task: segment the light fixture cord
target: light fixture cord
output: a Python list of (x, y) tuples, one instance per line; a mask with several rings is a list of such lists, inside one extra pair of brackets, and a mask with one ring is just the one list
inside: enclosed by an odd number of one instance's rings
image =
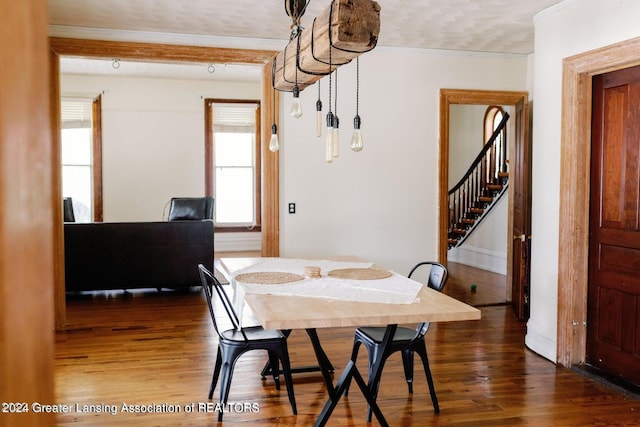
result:
[(334, 106), (335, 114), (337, 117), (337, 107), (338, 89), (338, 71), (336, 68), (335, 72), (336, 76), (335, 77), (335, 85)]
[(356, 116), (358, 115), (359, 107), (359, 57), (357, 57), (356, 60)]
[(328, 114), (332, 112), (331, 108), (331, 104), (332, 84), (332, 68), (331, 70), (332, 64), (332, 49), (330, 44), (329, 46), (329, 110)]

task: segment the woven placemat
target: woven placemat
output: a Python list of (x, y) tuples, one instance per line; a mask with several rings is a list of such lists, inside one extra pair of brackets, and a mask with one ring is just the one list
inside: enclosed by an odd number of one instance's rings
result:
[(301, 275), (285, 272), (253, 272), (249, 273), (238, 274), (235, 279), (240, 282), (254, 284), (280, 284), (296, 282), (304, 279), (305, 278)]
[(333, 270), (328, 273), (328, 276), (336, 278), (359, 280), (374, 280), (387, 278), (392, 276), (391, 272), (385, 270), (372, 268), (345, 268), (343, 269), (339, 269)]

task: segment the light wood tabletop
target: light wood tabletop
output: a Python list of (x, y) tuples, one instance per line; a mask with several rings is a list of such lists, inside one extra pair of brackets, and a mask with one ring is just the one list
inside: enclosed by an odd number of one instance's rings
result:
[[(393, 324), (474, 320), (480, 319), (480, 310), (427, 287), (423, 285), (418, 294), (418, 301), (411, 304), (397, 304), (351, 301), (329, 298), (306, 297), (291, 295), (279, 295), (248, 293), (244, 295), (245, 301), (264, 328), (271, 329), (298, 329), (315, 328), (371, 326)], [(222, 258), (221, 263), (224, 273), (232, 277), (243, 269), (263, 260), (263, 258)]]

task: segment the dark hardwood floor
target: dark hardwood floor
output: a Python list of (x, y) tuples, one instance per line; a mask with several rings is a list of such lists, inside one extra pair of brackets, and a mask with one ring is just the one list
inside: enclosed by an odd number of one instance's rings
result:
[[(217, 425), (217, 413), (207, 412), (207, 398), (216, 348), (216, 339), (200, 289), (179, 293), (165, 292), (107, 293), (68, 299), (69, 329), (56, 334), (56, 358), (55, 363), (56, 403), (71, 405), (72, 412), (57, 415), (57, 425), (111, 425), (116, 426)], [(504, 304), (504, 292), (493, 288), (478, 279), (482, 273), (477, 271), (471, 279), (453, 267), (448, 292), (482, 308), (482, 320), (434, 324), (426, 336), (430, 360), (441, 411), (434, 415), (424, 375), (416, 364), (413, 396), (407, 392), (399, 355), (393, 355), (385, 365), (378, 402), (391, 426), (505, 426), (526, 425), (549, 426), (640, 426), (640, 399), (569, 369), (561, 368), (524, 348), (525, 323), (516, 321), (511, 308)], [(271, 377), (262, 381), (259, 374), (267, 356), (259, 351), (244, 354), (237, 363), (231, 389), (232, 412), (225, 413), (223, 425), (310, 426), (327, 398), (319, 373), (295, 374), (294, 379), (298, 416), (292, 415), (285, 388), (276, 391)], [(354, 387), (348, 397), (341, 400), (329, 421), (330, 426), (366, 426), (366, 402)], [(352, 328), (317, 331), (339, 373), (349, 358), (353, 336)], [(293, 366), (313, 364), (315, 360), (305, 333), (295, 330), (288, 341)], [(478, 285), (475, 294), (464, 296), (470, 285), (469, 279)], [(366, 372), (365, 354), (361, 351), (358, 366)], [(155, 412), (142, 411), (152, 404)], [(213, 404), (220, 394), (216, 388)]]

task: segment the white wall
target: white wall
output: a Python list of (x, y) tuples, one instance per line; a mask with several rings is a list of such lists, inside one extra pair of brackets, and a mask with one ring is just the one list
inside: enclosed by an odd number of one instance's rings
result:
[[(281, 205), (280, 250), (282, 256), (345, 254), (358, 255), (404, 274), (418, 261), (437, 258), (438, 186), (439, 90), (446, 88), (526, 91), (527, 57), (417, 50), (388, 49), (379, 47), (360, 58), (360, 112), (365, 143), (363, 152), (353, 153), (348, 148), (355, 108), (355, 62), (339, 69), (339, 94), (338, 113), (341, 120), (341, 150), (339, 159), (330, 164), (324, 162), (324, 144), (314, 136), (314, 117), (317, 89), (314, 85), (301, 93), (305, 114), (298, 120), (283, 113), (289, 110), (291, 95), (282, 94), (280, 201)], [(327, 113), (327, 78), (322, 80), (322, 99)], [(297, 214), (288, 214), (286, 208), (288, 202), (297, 203)]]
[(467, 171), (469, 167), (477, 156), (484, 143), (484, 118), (488, 105), (482, 105), (450, 104), (449, 137), (449, 181), (448, 186), (450, 189), (457, 184)]
[(235, 98), (260, 99), (260, 83), (222, 82), (199, 80), (152, 79), (98, 76), (62, 75), (61, 80), (61, 96), (96, 96), (102, 93), (103, 163), (103, 187), (104, 221), (160, 221), (166, 217), (167, 204), (171, 197), (204, 195), (204, 98)]
[(526, 344), (530, 348), (551, 360), (556, 361), (558, 273), (558, 260), (560, 177), (561, 160), (560, 155), (561, 128), (562, 60), (567, 57), (640, 36), (640, 3), (636, 0), (568, 0), (538, 14), (535, 19), (535, 55), (531, 87), (535, 86), (535, 101), (533, 111), (533, 161), (531, 299), (531, 317), (527, 324)]

